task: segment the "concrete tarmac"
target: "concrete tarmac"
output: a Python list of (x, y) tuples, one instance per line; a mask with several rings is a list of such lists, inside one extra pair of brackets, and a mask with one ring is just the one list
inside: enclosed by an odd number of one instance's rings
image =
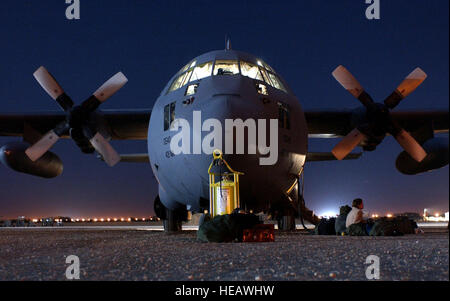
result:
[(272, 243), (203, 243), (196, 241), (196, 231), (184, 231), (180, 234), (169, 235), (151, 228), (160, 226), (105, 227), (0, 228), (0, 280), (66, 280), (65, 273), (67, 268), (66, 257), (70, 255), (78, 255), (80, 262), (80, 280), (265, 280), (366, 280), (366, 258), (370, 255), (377, 255), (380, 260), (380, 280), (449, 280), (449, 238), (447, 228), (418, 235), (408, 235), (400, 237), (361, 237), (319, 236), (307, 235), (303, 232), (276, 232), (276, 241)]

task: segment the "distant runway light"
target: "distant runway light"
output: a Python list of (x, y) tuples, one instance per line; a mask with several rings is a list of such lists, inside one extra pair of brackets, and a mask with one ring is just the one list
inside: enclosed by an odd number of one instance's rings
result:
[(336, 217), (337, 215), (338, 214), (334, 211), (327, 211), (320, 215), (321, 218), (325, 218)]

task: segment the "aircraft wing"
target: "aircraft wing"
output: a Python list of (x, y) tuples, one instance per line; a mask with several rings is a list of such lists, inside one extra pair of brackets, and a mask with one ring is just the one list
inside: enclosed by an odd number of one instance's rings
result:
[[(103, 124), (107, 129), (113, 140), (145, 140), (147, 137), (147, 132), (151, 110), (143, 109), (138, 109), (134, 110), (105, 110), (100, 112), (103, 119)], [(64, 120), (66, 116), (64, 112), (37, 112), (39, 113), (21, 114), (16, 114), (12, 113), (4, 114), (0, 114), (0, 136), (15, 136), (27, 138), (27, 135), (32, 135), (36, 132), (42, 135), (53, 129), (57, 125)], [(65, 134), (62, 138), (69, 138)]]
[[(147, 131), (151, 110), (147, 109), (138, 109), (134, 110), (105, 110), (101, 112), (113, 140), (145, 140), (147, 137)], [(26, 135), (26, 131), (29, 127), (43, 134), (52, 129), (65, 118), (64, 112), (43, 112), (24, 114), (23, 113), (17, 114), (12, 113), (4, 114), (0, 114), (0, 136), (22, 136)], [(352, 121), (353, 111), (336, 111), (328, 110), (326, 111), (306, 111), (305, 114), (307, 122), (309, 135), (312, 138), (332, 138), (341, 137), (347, 135), (355, 126)], [(411, 111), (409, 112), (393, 112), (392, 117), (406, 130), (412, 133), (417, 133), (424, 127), (431, 127), (434, 133), (449, 132), (449, 111)]]
[[(352, 121), (354, 115), (354, 111), (335, 111), (330, 110), (326, 111), (309, 111), (305, 112), (308, 128), (309, 138), (333, 138), (345, 136), (353, 130), (356, 126)], [(414, 136), (418, 140), (424, 141), (424, 139), (430, 137), (422, 137), (425, 129), (434, 133), (448, 133), (449, 129), (449, 111), (405, 111), (403, 112), (392, 112), (391, 116), (399, 125)]]

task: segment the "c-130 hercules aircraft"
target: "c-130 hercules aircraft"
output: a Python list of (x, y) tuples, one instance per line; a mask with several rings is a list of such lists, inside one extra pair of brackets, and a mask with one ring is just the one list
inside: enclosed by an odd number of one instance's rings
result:
[[(173, 126), (178, 119), (194, 126), (193, 134), (188, 136), (188, 145), (197, 150), (211, 127), (195, 129), (195, 115), (201, 113), (201, 120), (216, 120), (223, 125), (229, 120), (259, 120), (278, 120), (275, 146), (276, 154), (269, 154), (276, 157), (271, 164), (261, 165), (261, 160), (268, 158), (268, 151), (260, 148), (253, 152), (248, 151), (257, 140), (250, 131), (252, 122), (245, 123), (247, 132), (243, 137), (247, 152), (225, 153), (224, 158), (236, 169), (244, 173), (240, 181), (240, 205), (247, 210), (271, 212), (281, 222), (278, 226), (285, 230), (295, 228), (294, 217), (300, 215), (307, 218), (301, 192), (301, 178), (306, 161), (357, 159), (362, 153), (351, 153), (358, 145), (366, 151), (373, 151), (388, 134), (394, 137), (404, 150), (397, 158), (396, 167), (402, 173), (412, 175), (440, 168), (448, 164), (448, 138), (435, 137), (435, 133), (448, 133), (449, 111), (390, 112), (425, 80), (426, 74), (418, 67), (381, 103), (376, 103), (344, 66), (337, 67), (332, 74), (339, 83), (361, 102), (362, 106), (356, 109), (343, 111), (303, 111), (299, 101), (287, 84), (269, 65), (251, 54), (232, 50), (228, 41), (226, 49), (207, 53), (193, 59), (170, 80), (157, 99), (152, 110), (99, 110), (99, 106), (128, 81), (120, 71), (78, 107), (43, 66), (33, 73), (37, 81), (65, 112), (51, 112), (35, 114), (0, 114), (0, 136), (22, 136), (24, 141), (7, 143), (0, 150), (0, 162), (16, 171), (48, 179), (62, 174), (63, 164), (56, 154), (48, 151), (59, 138), (72, 138), (83, 153), (97, 152), (108, 165), (112, 166), (119, 162), (148, 162), (159, 184), (159, 193), (155, 200), (155, 212), (163, 220), (165, 231), (181, 231), (181, 222), (187, 218), (187, 211), (200, 212), (209, 209), (209, 182), (207, 170), (212, 158), (211, 152), (174, 153), (170, 142), (179, 132)], [(148, 154), (118, 154), (109, 143), (110, 140), (148, 140)], [(331, 153), (308, 153), (308, 137), (319, 138), (345, 137), (333, 148)], [(235, 134), (230, 141), (219, 135), (218, 145), (235, 144), (239, 142)], [(236, 128), (225, 128), (225, 134), (235, 133)]]

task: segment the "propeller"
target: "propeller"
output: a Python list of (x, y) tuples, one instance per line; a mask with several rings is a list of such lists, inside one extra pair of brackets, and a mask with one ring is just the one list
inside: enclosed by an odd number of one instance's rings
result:
[(362, 103), (366, 110), (367, 123), (359, 126), (353, 130), (345, 137), (333, 148), (332, 153), (338, 160), (342, 160), (358, 145), (372, 136), (383, 137), (388, 133), (392, 135), (406, 152), (417, 162), (421, 162), (427, 155), (427, 154), (420, 144), (406, 131), (399, 126), (392, 118), (390, 114), (390, 110), (394, 109), (402, 100), (410, 94), (426, 79), (427, 75), (419, 68), (417, 68), (407, 76), (404, 80), (384, 101), (384, 103), (375, 103), (371, 97), (351, 73), (343, 66), (339, 66), (331, 73), (334, 77), (345, 89)]
[(35, 78), (41, 86), (59, 105), (67, 114), (66, 120), (57, 125), (56, 127), (47, 133), (39, 140), (28, 148), (25, 152), (32, 161), (36, 161), (42, 156), (64, 135), (72, 133), (72, 130), (83, 133), (84, 138), (88, 139), (92, 146), (102, 157), (109, 166), (113, 166), (120, 161), (120, 156), (109, 143), (93, 126), (90, 121), (91, 114), (104, 102), (114, 94), (128, 82), (127, 78), (120, 72), (114, 75), (101, 86), (87, 99), (80, 106), (74, 106), (74, 103), (57, 82), (53, 76), (47, 71), (45, 67), (41, 66), (33, 74)]

